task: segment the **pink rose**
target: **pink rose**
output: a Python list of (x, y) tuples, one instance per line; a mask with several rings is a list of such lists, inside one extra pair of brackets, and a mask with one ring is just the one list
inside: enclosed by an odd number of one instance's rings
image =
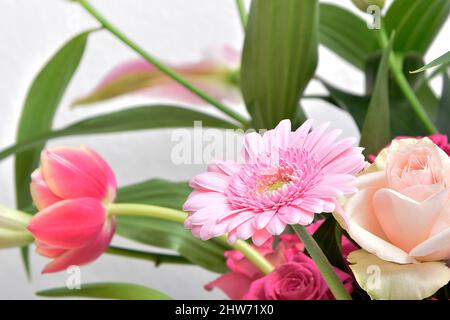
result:
[[(450, 155), (450, 144), (448, 143), (448, 139), (447, 135), (443, 134), (435, 133), (437, 134), (430, 135), (428, 138), (432, 141), (440, 148), (449, 155)], [(399, 136), (395, 138), (396, 140), (407, 139), (413, 138), (414, 137), (404, 136)], [(375, 160), (376, 156), (374, 155), (369, 155), (368, 158), (369, 161), (372, 162)], [(417, 135), (416, 139), (420, 139), (424, 137), (418, 136)]]
[[(293, 260), (278, 267), (271, 273), (253, 282), (250, 287), (248, 293), (242, 298), (245, 300), (329, 300), (334, 298), (329, 290), (327, 285), (313, 261), (303, 253), (299, 253)], [(351, 290), (351, 279), (349, 275), (337, 269), (335, 269), (343, 282), (345, 283), (347, 289)]]
[[(211, 290), (216, 287), (220, 288), (230, 299), (237, 300), (241, 299), (247, 292), (252, 282), (264, 276), (264, 274), (249, 261), (244, 257), (242, 253), (236, 250), (230, 250), (225, 252), (226, 264), (230, 272), (224, 274), (219, 277), (205, 286), (205, 290)], [(273, 237), (258, 247), (253, 245), (254, 248), (275, 266), (281, 265), (296, 253), (303, 251), (303, 244), (299, 241), (297, 236), (285, 234), (280, 236), (280, 241), (275, 250), (273, 250)]]
[[(220, 289), (232, 299), (237, 300), (243, 299), (248, 293), (253, 283), (259, 279), (266, 278), (262, 272), (251, 263), (237, 250), (230, 250), (225, 253), (227, 267), (231, 270), (206, 285), (204, 289), (211, 290), (216, 287)], [(290, 234), (285, 234), (280, 236), (280, 241), (274, 250), (273, 247), (273, 237), (260, 246), (254, 246), (257, 250), (269, 260), (274, 266), (279, 267), (299, 259), (303, 261), (307, 258), (303, 253), (304, 247), (296, 235)], [(355, 246), (347, 239), (343, 237), (342, 247), (344, 258), (351, 251), (355, 250)], [(351, 278), (345, 273), (337, 269), (336, 270), (349, 285), (349, 291), (352, 289)], [(309, 226), (307, 231), (314, 233), (323, 221), (320, 221)]]
[[(423, 298), (432, 294), (450, 280), (450, 269), (438, 261), (450, 259), (450, 157), (428, 138), (418, 139), (410, 138), (391, 141), (391, 145), (380, 152), (375, 161), (357, 180), (358, 192), (343, 201), (343, 211), (340, 216), (336, 215), (349, 234), (366, 252), (349, 255), (349, 261), (357, 265), (352, 268), (359, 283), (364, 288), (367, 277), (366, 266), (375, 265), (380, 268), (384, 287), (366, 288), (373, 297), (382, 298)], [(426, 275), (432, 276), (432, 281), (428, 280)], [(370, 253), (376, 256), (371, 258)]]

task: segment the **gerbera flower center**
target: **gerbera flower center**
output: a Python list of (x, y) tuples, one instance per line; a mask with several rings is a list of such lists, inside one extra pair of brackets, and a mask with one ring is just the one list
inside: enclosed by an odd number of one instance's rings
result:
[(257, 213), (269, 210), (276, 210), (280, 207), (287, 205), (315, 185), (321, 178), (320, 169), (315, 161), (305, 150), (293, 148), (283, 149), (274, 150), (270, 153), (261, 153), (258, 157), (256, 162), (243, 165), (241, 170), (231, 181), (227, 193), (232, 208), (236, 210), (244, 208), (251, 210)]
[[(284, 168), (279, 168), (275, 174), (263, 175), (258, 179), (257, 186), (257, 193), (260, 194), (267, 193), (271, 193), (278, 190), (282, 188), (287, 184), (291, 183), (292, 179), (291, 174), (293, 172), (286, 172), (287, 170), (284, 170)], [(289, 171), (293, 170), (288, 170)]]

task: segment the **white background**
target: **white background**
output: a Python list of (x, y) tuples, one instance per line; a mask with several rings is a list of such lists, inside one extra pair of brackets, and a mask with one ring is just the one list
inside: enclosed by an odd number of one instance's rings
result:
[[(67, 39), (81, 31), (97, 25), (94, 21), (76, 5), (65, 0), (0, 0), (0, 149), (13, 144), (17, 122), (26, 92), (33, 78), (45, 62)], [(93, 4), (125, 32), (154, 55), (172, 63), (191, 62), (200, 58), (207, 48), (229, 45), (237, 49), (241, 48), (243, 36), (234, 0), (92, 0)], [(113, 134), (94, 137), (66, 138), (52, 141), (50, 145), (75, 144), (85, 144), (95, 149), (106, 158), (116, 172), (120, 186), (154, 177), (176, 180), (186, 180), (205, 166), (174, 165), (170, 160), (171, 142), (169, 130), (148, 132)], [(194, 299), (221, 299), (225, 296), (218, 291), (206, 292), (202, 286), (217, 276), (198, 267), (183, 267), (163, 266), (156, 268), (150, 263), (104, 255), (94, 263), (82, 269), (82, 279), (84, 283), (106, 281), (138, 283), (161, 290), (175, 298)], [(71, 101), (92, 89), (109, 69), (121, 62), (132, 58), (136, 55), (105, 31), (91, 36), (83, 61), (65, 96), (56, 118), (55, 128), (92, 115), (150, 101), (144, 98), (130, 97), (117, 99), (109, 103), (72, 110), (67, 107)], [(29, 284), (25, 277), (17, 249), (0, 250), (0, 299), (34, 299), (34, 291), (65, 285), (67, 275), (63, 273), (40, 276), (40, 271), (47, 261), (32, 252), (33, 281)], [(321, 47), (318, 73), (336, 85), (356, 93), (362, 93), (364, 85), (362, 74)], [(358, 135), (355, 125), (345, 113), (334, 110), (322, 102), (306, 102), (307, 113), (320, 121), (332, 121), (332, 126), (344, 128), (344, 136)], [(0, 162), (0, 203), (14, 207), (12, 160)], [(450, 26), (448, 22), (428, 54), (427, 61), (449, 50), (445, 36), (449, 34)], [(319, 93), (324, 91), (318, 84), (312, 83), (307, 92)], [(350, 8), (355, 12), (349, 0), (330, 1)], [(130, 242), (115, 238), (115, 244), (136, 246)], [(437, 81), (434, 86), (437, 91), (441, 84)], [(238, 110), (245, 112), (243, 106), (235, 106)]]

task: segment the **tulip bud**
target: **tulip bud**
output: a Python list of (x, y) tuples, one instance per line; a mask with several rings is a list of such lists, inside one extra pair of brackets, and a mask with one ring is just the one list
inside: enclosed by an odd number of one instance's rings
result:
[(368, 7), (372, 5), (378, 6), (381, 10), (384, 6), (385, 2), (385, 0), (351, 0), (355, 6), (359, 8), (361, 11), (366, 12), (367, 12)]
[(75, 148), (64, 147), (44, 150), (41, 156), (41, 167), (32, 174), (31, 193), (35, 205), (40, 211), (31, 221), (28, 225), (28, 230), (35, 236), (36, 250), (38, 254), (55, 259), (44, 268), (43, 273), (57, 272), (63, 270), (72, 265), (82, 265), (93, 261), (106, 250), (114, 234), (116, 225), (115, 218), (107, 216), (106, 206), (114, 200), (117, 189), (114, 174), (108, 164), (97, 154), (92, 150), (85, 147)]
[(24, 213), (17, 210), (11, 209), (0, 205), (0, 248), (18, 247), (29, 244), (33, 241), (33, 237), (31, 235), (26, 229), (26, 227), (31, 218), (30, 216)]

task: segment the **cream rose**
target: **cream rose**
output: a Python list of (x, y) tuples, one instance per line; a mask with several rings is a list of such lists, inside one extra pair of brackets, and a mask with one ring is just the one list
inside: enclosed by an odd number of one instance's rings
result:
[[(375, 299), (422, 299), (433, 294), (450, 280), (450, 270), (442, 261), (450, 258), (450, 157), (428, 138), (395, 140), (377, 156), (376, 160), (357, 179), (358, 192), (343, 201), (342, 206), (343, 211), (336, 216), (348, 233), (365, 251), (361, 250), (350, 255), (349, 260), (357, 281)], [(373, 279), (370, 270), (377, 270), (370, 266), (379, 267), (378, 279)]]

